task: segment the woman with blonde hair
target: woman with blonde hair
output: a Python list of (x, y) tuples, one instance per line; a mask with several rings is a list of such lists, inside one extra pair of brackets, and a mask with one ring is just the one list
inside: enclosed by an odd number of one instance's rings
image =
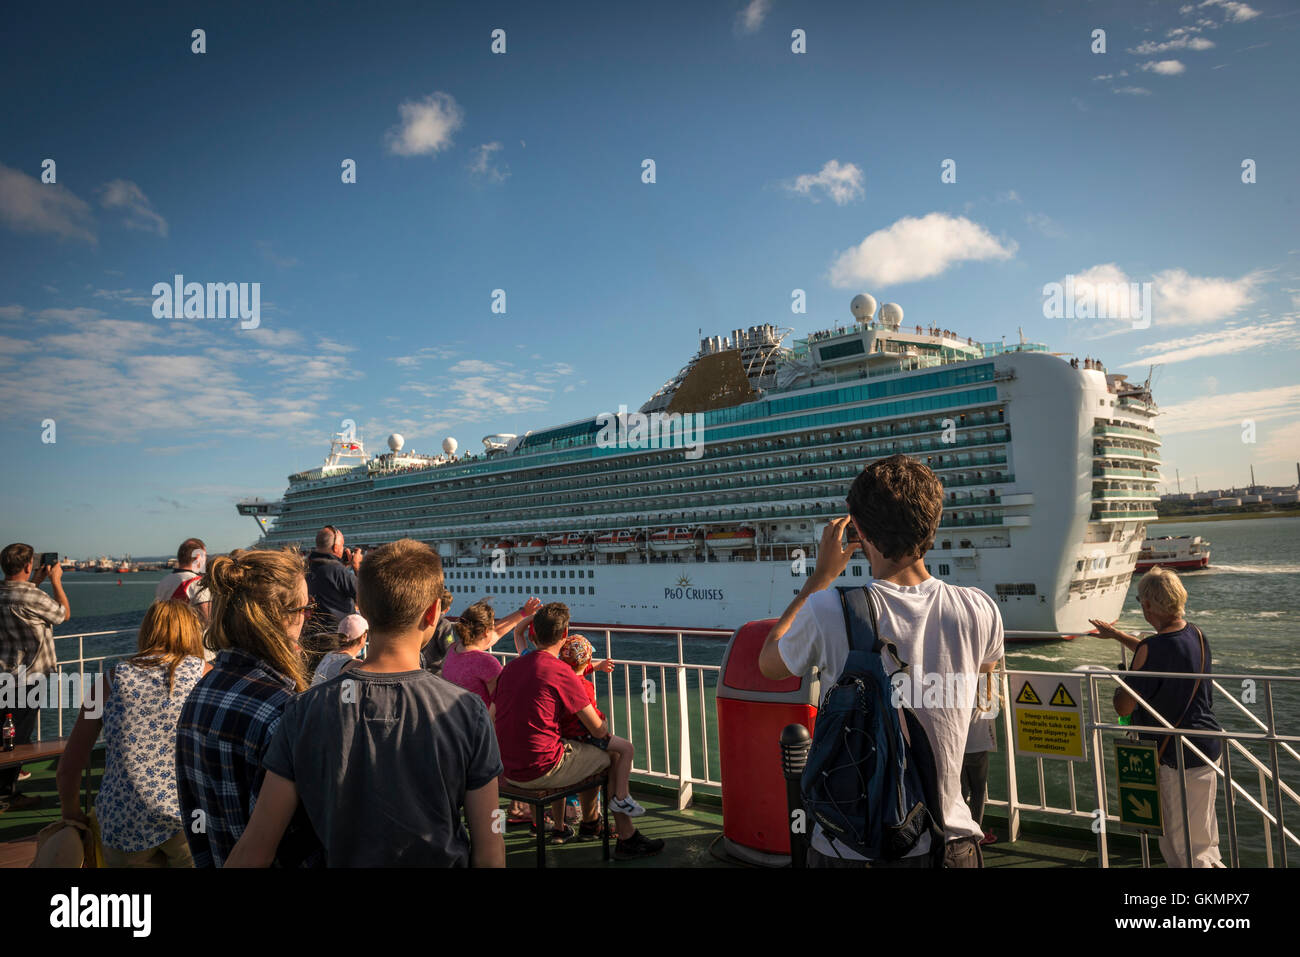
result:
[(94, 698), (83, 704), (57, 772), (57, 785), (64, 818), (86, 823), (87, 818), (79, 806), (80, 779), (102, 728), (106, 745), (106, 766), (95, 804), (106, 867), (193, 867), (177, 796), (175, 752), (176, 727), (185, 699), (208, 668), (203, 658), (202, 625), (196, 613), (184, 602), (167, 600), (154, 603), (146, 612), (138, 633), (137, 652), (101, 674)]
[[(1144, 616), (1157, 631), (1143, 640), (1114, 629), (1113, 623), (1091, 620), (1101, 637), (1117, 640), (1134, 653), (1131, 672), (1186, 673), (1187, 678), (1132, 675), (1125, 682), (1151, 709), (1139, 704), (1133, 695), (1119, 688), (1114, 695), (1115, 711), (1122, 716), (1131, 715), (1134, 727), (1163, 727), (1150, 712), (1155, 711), (1175, 729), (1223, 731), (1213, 712), (1211, 651), (1201, 629), (1184, 619), (1187, 593), (1175, 571), (1155, 566), (1138, 583), (1138, 597)], [(1214, 737), (1186, 736), (1141, 732), (1142, 739), (1158, 745), (1158, 782), (1165, 829), (1158, 845), (1168, 867), (1221, 867), (1216, 806), (1218, 776), (1215, 769), (1221, 755), (1221, 740)], [(1178, 748), (1182, 748), (1186, 802), (1184, 806), (1178, 771)], [(1193, 746), (1209, 759), (1209, 765), (1187, 745)], [(1186, 833), (1192, 841), (1189, 854)]]
[[(304, 560), (294, 549), (279, 550), (236, 550), (211, 562), (201, 584), (211, 595), (211, 623), (204, 641), (216, 652), (211, 671), (198, 682), (184, 706), (177, 726), (176, 761), (180, 806), (188, 826), (186, 834), (196, 867), (222, 866), (248, 822), (264, 776), (262, 758), (286, 702), (308, 686), (300, 638), (313, 609), (307, 591)], [(321, 848), (300, 807), (279, 848), (276, 860), (285, 867), (323, 864)]]

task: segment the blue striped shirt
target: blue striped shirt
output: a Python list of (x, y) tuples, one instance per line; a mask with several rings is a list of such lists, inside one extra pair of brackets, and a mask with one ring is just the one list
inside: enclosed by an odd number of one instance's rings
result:
[[(212, 670), (197, 683), (186, 701), (177, 726), (176, 773), (182, 820), (195, 867), (222, 867), (249, 821), (265, 774), (262, 758), (280, 721), (284, 706), (295, 696), (294, 682), (255, 657), (238, 649), (224, 649), (212, 661)], [(276, 864), (287, 867), (324, 865), (324, 852), (300, 805), (277, 850)]]

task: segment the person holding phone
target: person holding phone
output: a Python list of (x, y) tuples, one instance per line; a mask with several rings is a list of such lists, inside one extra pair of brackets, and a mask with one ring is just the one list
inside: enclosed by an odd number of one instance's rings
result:
[[(12, 543), (0, 551), (0, 568), (6, 577), (0, 584), (0, 672), (15, 675), (24, 673), (29, 684), (41, 682), (56, 666), (52, 627), (70, 619), (70, 605), (61, 584), (62, 572), (56, 552), (42, 555), (40, 567), (33, 571), (34, 548), (24, 543)], [(0, 769), (0, 811), (29, 809), (40, 802), (37, 797), (17, 794), (16, 788), (20, 767)], [(39, 718), (39, 708), (13, 707), (4, 709), (4, 715), (12, 715), (15, 727), (15, 746), (29, 743)], [(52, 587), (53, 599), (38, 587), (48, 578)]]

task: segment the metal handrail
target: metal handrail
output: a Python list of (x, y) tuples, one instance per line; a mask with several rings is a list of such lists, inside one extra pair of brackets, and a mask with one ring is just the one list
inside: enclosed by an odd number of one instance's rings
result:
[[(1105, 757), (1100, 743), (1102, 731), (1158, 733), (1178, 738), (1182, 745), (1177, 752), (1179, 771), (1183, 769), (1183, 747), (1203, 761), (1228, 785), (1230, 797), (1241, 796), (1260, 816), (1264, 829), (1267, 864), (1273, 866), (1271, 828), (1276, 825), (1282, 837), (1282, 866), (1286, 866), (1288, 842), (1300, 846), (1300, 840), (1285, 824), (1283, 795), (1300, 805), (1300, 795), (1281, 779), (1276, 756), (1279, 746), (1295, 756), (1291, 743), (1300, 743), (1300, 735), (1278, 733), (1271, 708), (1273, 683), (1296, 685), (1300, 677), (1251, 674), (1191, 674), (1184, 672), (1141, 671), (1142, 677), (1207, 678), (1239, 709), (1247, 713), (1264, 733), (1175, 728), (1124, 681), (1135, 673), (1093, 667), (1074, 671), (1080, 677), (1087, 677), (1090, 714), (1084, 732), (1093, 741), (1091, 758), (1099, 808), (1090, 813), (1079, 810), (1075, 792), (1074, 761), (1067, 761), (1071, 808), (1056, 808), (1047, 804), (1043, 758), (1036, 758), (1039, 800), (1037, 806), (1019, 800), (1013, 749), (1009, 751), (1007, 763), (1007, 800), (989, 799), (989, 805), (1007, 807), (1011, 841), (1018, 837), (1021, 810), (1095, 820), (1099, 814), (1106, 823), (1120, 819), (1106, 811)], [(1126, 725), (1101, 721), (1097, 681), (1110, 677), (1159, 723), (1154, 725)], [(1263, 683), (1271, 723), (1262, 722), (1215, 679), (1236, 679)], [(1242, 753), (1258, 773), (1261, 799), (1257, 801), (1232, 775), (1232, 753)], [(1227, 741), (1222, 768), (1186, 738), (1212, 738)], [(1235, 866), (1238, 862), (1236, 807), (1230, 799), (1225, 807), (1229, 822), (1229, 856)], [(1267, 744), (1272, 757), (1270, 769), (1241, 743)], [(1109, 867), (1105, 825), (1097, 830), (1100, 867)], [(1008, 706), (1002, 720), (1007, 742), (1013, 741), (1012, 710)], [(1013, 668), (1015, 674), (1058, 678), (1064, 673)], [(1142, 865), (1149, 864), (1148, 836), (1144, 830), (1141, 837)], [(1011, 701), (1008, 677), (1004, 668), (1001, 683), (1005, 701)], [(1274, 812), (1267, 807), (1267, 783), (1272, 782)], [(1180, 773), (1180, 795), (1186, 808), (1186, 780)], [(1184, 836), (1190, 849), (1189, 822), (1183, 817)]]

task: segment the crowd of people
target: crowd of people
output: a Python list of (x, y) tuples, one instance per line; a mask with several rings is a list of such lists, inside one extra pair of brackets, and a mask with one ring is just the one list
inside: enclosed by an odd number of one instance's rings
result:
[[(94, 810), (108, 866), (504, 866), (506, 826), (547, 829), (552, 843), (598, 839), (604, 826), (596, 786), (578, 795), (575, 828), (562, 800), (542, 814), (521, 800), (500, 811), (499, 782), (518, 792), (561, 792), (606, 774), (620, 861), (654, 856), (665, 846), (634, 826), (645, 811), (629, 791), (634, 745), (616, 734), (598, 707), (592, 674), (614, 670), (584, 636), (571, 633), (568, 607), (534, 598), (501, 619), (486, 599), (463, 609), (453, 627), (440, 557), (426, 545), (407, 538), (363, 552), (345, 548), (343, 534), (333, 525), (320, 529), (313, 552), (240, 550), (210, 559), (200, 538), (186, 539), (141, 623), (135, 653), (105, 670), (97, 708), (82, 707), (56, 774), (63, 819), (85, 826), (79, 783), (97, 738), (104, 738), (106, 763)], [(924, 564), (943, 510), (943, 488), (930, 468), (898, 454), (868, 465), (850, 487), (846, 515), (827, 524), (813, 572), (763, 642), (755, 665), (770, 681), (814, 672), (838, 677), (853, 661), (854, 636), (845, 599), (833, 585), (856, 552), (871, 564), (870, 604), (876, 635), (917, 672), (981, 676), (982, 695), (914, 710), (934, 767), (929, 801), (941, 847), (922, 840), (897, 860), (874, 859), (818, 822), (809, 837), (808, 864), (815, 867), (982, 866), (982, 847), (994, 839), (981, 822), (994, 722), (985, 720), (1004, 646), (999, 606), (980, 589), (955, 586), (929, 575)], [(1138, 597), (1155, 634), (1141, 639), (1094, 620), (1099, 636), (1119, 641), (1135, 653), (1129, 685), (1147, 705), (1121, 690), (1113, 707), (1145, 727), (1156, 723), (1149, 709), (1180, 729), (1219, 731), (1208, 680), (1144, 678), (1141, 671), (1209, 674), (1213, 660), (1203, 633), (1184, 618), (1186, 594), (1173, 571), (1154, 569), (1139, 582)], [(58, 563), (36, 568), (33, 548), (17, 542), (0, 551), (0, 671), (34, 679), (55, 669), (52, 629), (71, 614)], [(1176, 755), (1182, 737), (1147, 734), (1159, 743), (1160, 783), (1166, 815), (1161, 850), (1170, 866), (1218, 865), (1214, 768), (1183, 751), (1191, 848), (1186, 845)], [(0, 773), (0, 810), (29, 807), (12, 769)], [(38, 709), (12, 709), (18, 745), (30, 740)], [(1219, 739), (1189, 739), (1212, 763), (1219, 758)], [(493, 649), (509, 635), (516, 655), (504, 666)]]

